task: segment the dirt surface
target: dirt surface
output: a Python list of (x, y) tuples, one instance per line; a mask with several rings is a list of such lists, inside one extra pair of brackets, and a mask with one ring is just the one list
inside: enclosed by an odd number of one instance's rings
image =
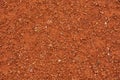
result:
[(0, 0), (0, 80), (120, 80), (120, 0)]

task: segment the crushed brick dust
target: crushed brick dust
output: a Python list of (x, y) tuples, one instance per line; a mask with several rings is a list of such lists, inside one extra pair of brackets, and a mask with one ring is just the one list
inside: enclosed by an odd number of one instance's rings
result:
[(120, 0), (0, 0), (0, 80), (120, 80)]

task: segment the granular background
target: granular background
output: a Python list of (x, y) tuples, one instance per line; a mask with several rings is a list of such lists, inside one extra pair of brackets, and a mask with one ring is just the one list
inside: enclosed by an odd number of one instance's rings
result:
[(120, 80), (120, 0), (0, 0), (0, 80)]

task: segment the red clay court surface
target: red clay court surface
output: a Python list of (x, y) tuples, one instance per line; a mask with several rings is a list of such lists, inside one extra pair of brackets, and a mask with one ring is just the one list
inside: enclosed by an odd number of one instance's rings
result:
[(0, 80), (120, 80), (120, 0), (0, 0)]

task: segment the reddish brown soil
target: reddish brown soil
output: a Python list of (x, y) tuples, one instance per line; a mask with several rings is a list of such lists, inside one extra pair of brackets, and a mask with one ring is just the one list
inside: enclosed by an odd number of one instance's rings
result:
[(120, 80), (120, 0), (0, 0), (0, 80)]

